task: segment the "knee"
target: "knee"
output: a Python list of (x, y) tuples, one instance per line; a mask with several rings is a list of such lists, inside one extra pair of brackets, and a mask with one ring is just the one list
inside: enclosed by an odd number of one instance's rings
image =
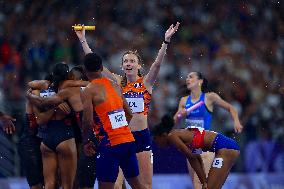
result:
[(49, 180), (51, 181), (46, 181), (45, 183), (45, 187), (43, 188), (48, 189), (54, 189), (56, 187), (56, 183), (55, 180)]

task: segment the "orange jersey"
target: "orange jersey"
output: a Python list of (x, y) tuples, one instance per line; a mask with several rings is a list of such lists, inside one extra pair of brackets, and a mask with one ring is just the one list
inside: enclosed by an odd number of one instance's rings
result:
[(136, 113), (146, 115), (148, 114), (148, 112), (151, 100), (151, 95), (147, 90), (143, 82), (143, 77), (141, 77), (135, 82), (128, 82), (126, 86), (124, 87), (122, 87), (124, 97), (125, 97), (132, 111), (132, 113)]
[(94, 84), (99, 84), (104, 86), (106, 97), (104, 102), (94, 107), (94, 121), (95, 125), (94, 128), (96, 135), (99, 139), (100, 145), (108, 146), (108, 145), (112, 146), (128, 142), (132, 142), (135, 141), (130, 129), (126, 120), (125, 113), (123, 107), (123, 101), (121, 97), (117, 93), (113, 87), (110, 81), (106, 78), (99, 78), (101, 79), (96, 79), (91, 82)]

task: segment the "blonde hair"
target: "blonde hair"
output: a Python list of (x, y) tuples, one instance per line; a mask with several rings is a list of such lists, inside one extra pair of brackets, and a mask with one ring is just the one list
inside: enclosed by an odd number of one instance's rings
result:
[[(137, 50), (134, 51), (130, 50), (128, 51), (127, 51), (123, 54), (122, 59), (122, 64), (123, 62), (123, 57), (128, 54), (133, 54), (137, 57), (138, 61), (138, 65), (139, 63), (142, 67), (142, 61), (141, 57), (137, 51)], [(125, 73), (124, 75), (121, 82), (121, 86), (124, 87), (127, 85), (127, 78)], [(141, 77), (144, 75), (142, 74), (140, 69), (138, 69), (138, 76)]]

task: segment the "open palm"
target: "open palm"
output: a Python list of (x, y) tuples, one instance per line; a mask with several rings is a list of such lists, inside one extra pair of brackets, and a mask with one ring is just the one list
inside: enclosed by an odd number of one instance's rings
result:
[(165, 33), (165, 40), (169, 42), (173, 34), (178, 30), (180, 24), (178, 21), (175, 26), (172, 24)]

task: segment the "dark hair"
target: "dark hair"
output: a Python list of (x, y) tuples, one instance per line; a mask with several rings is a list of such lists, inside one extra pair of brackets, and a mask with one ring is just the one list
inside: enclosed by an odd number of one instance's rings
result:
[(50, 73), (48, 73), (44, 78), (44, 80), (46, 80), (50, 82), (51, 84), (53, 80), (53, 75)]
[(54, 89), (57, 92), (58, 91), (59, 83), (68, 79), (69, 69), (68, 65), (64, 63), (59, 63), (57, 64), (53, 67), (52, 72), (53, 80), (52, 78)]
[(80, 74), (80, 78), (77, 78), (85, 81), (88, 81), (88, 79), (86, 75), (85, 71), (82, 65), (76, 65), (78, 66), (74, 66), (70, 71), (70, 75), (73, 75), (71, 74), (75, 75), (74, 71), (75, 72), (79, 72)]
[(168, 134), (172, 129), (174, 125), (174, 121), (172, 117), (173, 116), (171, 116), (167, 114), (163, 116), (161, 120), (161, 121), (162, 122), (157, 125), (152, 127), (151, 131), (153, 136), (160, 136), (165, 133)]
[(102, 61), (101, 57), (98, 54), (94, 53), (87, 53), (89, 54), (85, 55), (84, 62), (85, 69), (90, 72), (97, 72), (102, 69), (103, 65), (102, 67)]
[[(141, 57), (137, 51), (136, 50), (134, 51), (128, 50), (130, 51), (127, 51), (123, 54), (122, 59), (122, 64), (123, 62), (123, 57), (127, 54), (133, 54), (137, 57), (138, 61), (139, 64), (142, 65), (142, 61)], [(121, 86), (124, 87), (127, 85), (127, 78), (125, 73), (124, 75), (121, 82)], [(140, 70), (139, 68), (138, 72), (138, 76), (140, 77), (144, 76), (143, 75)]]
[(208, 85), (208, 80), (203, 76), (201, 72), (195, 72), (198, 78), (198, 79), (202, 79), (203, 81), (202, 85), (201, 86), (201, 91), (204, 93), (209, 92)]

